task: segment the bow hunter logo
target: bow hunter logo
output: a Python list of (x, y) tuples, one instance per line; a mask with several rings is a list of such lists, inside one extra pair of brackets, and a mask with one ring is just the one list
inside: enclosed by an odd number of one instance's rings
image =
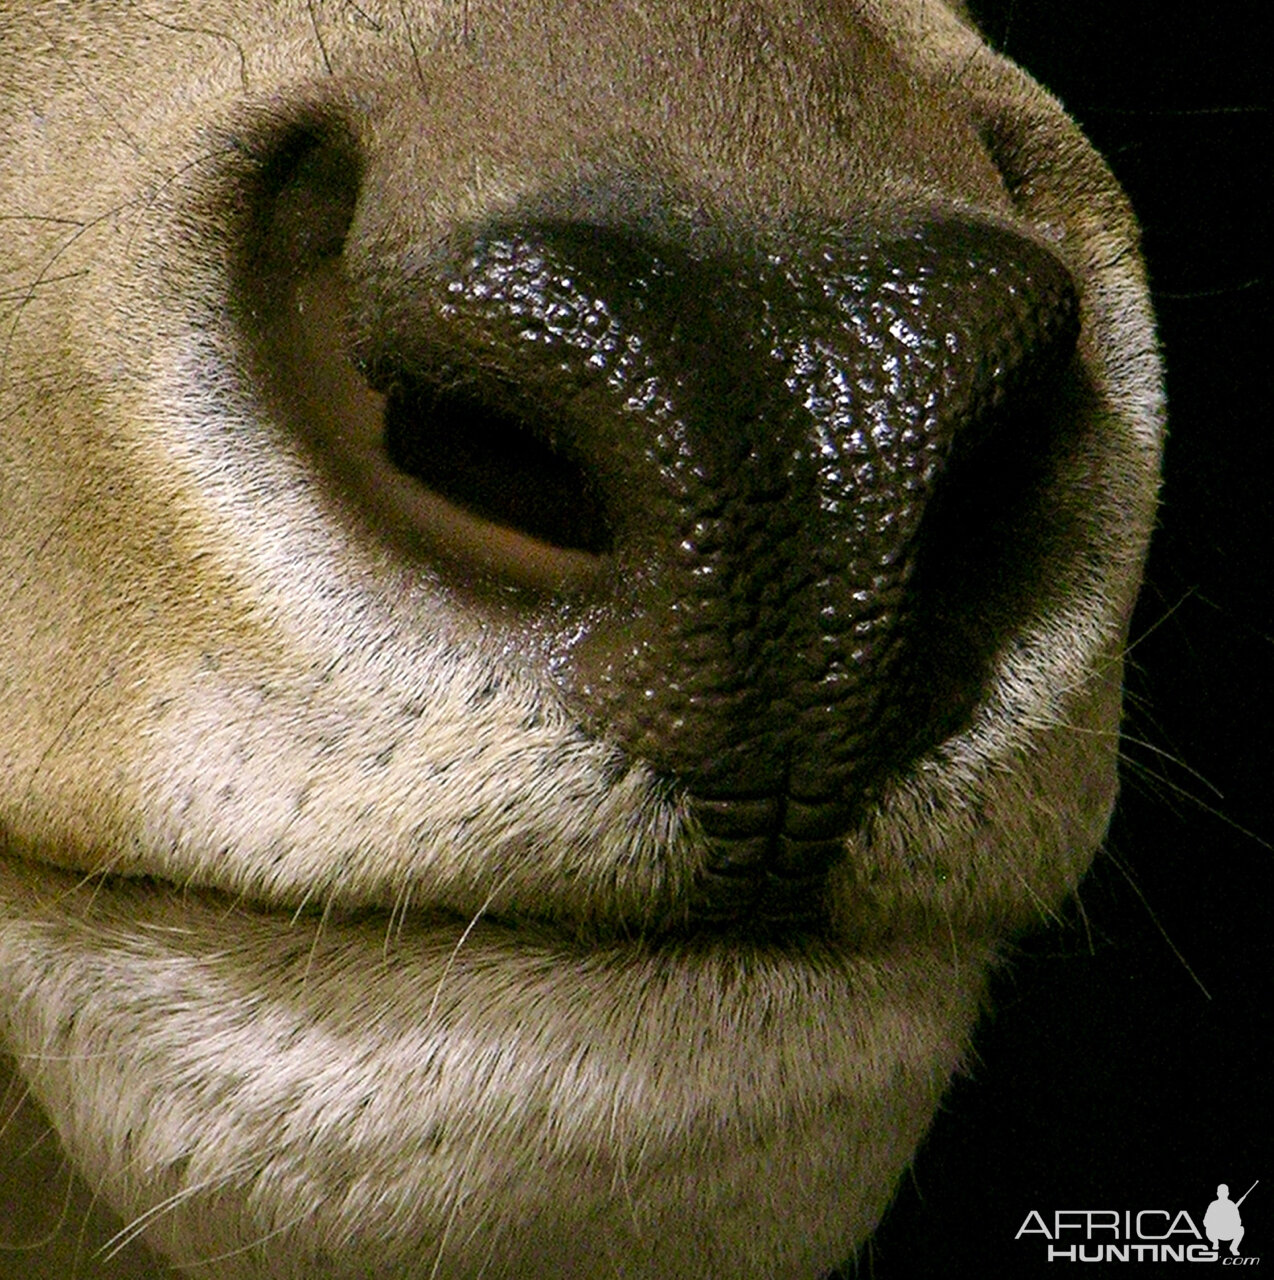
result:
[(1259, 1180), (1237, 1199), (1231, 1199), (1228, 1183), (1216, 1185), (1215, 1196), (1199, 1219), (1184, 1208), (1098, 1209), (1057, 1209), (1049, 1216), (1033, 1208), (1026, 1215), (1014, 1238), (1019, 1241), (1036, 1243), (1044, 1248), (1047, 1262), (1207, 1262), (1230, 1266), (1260, 1266), (1261, 1256), (1241, 1253), (1245, 1230), (1240, 1208)]

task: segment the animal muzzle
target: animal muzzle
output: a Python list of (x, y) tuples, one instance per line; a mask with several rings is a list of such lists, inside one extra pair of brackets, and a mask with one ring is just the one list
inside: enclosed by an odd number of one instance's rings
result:
[[(946, 217), (899, 229), (781, 238), (768, 246), (693, 252), (613, 227), (549, 221), (490, 226), (452, 250), (446, 266), (413, 283), (410, 314), (358, 348), (369, 382), (386, 395), (385, 444), (393, 463), (447, 500), (575, 565), (593, 565), (563, 617), (550, 666), (579, 722), (664, 778), (708, 843), (694, 921), (803, 922), (819, 914), (823, 880), (883, 783), (970, 720), (985, 695), (996, 653), (1039, 607), (1047, 558), (1035, 511), (1055, 448), (1078, 329), (1078, 300), (1068, 272), (1049, 249), (995, 224)], [(520, 566), (511, 555), (507, 578), (517, 588)]]

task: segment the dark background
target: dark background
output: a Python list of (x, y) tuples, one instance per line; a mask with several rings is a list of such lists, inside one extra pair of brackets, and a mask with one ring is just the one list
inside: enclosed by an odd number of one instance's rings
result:
[[(1271, 1016), (1270, 959), (1274, 768), (1270, 747), (1274, 653), (1271, 590), (1274, 407), (1270, 404), (1266, 189), (1269, 177), (1267, 5), (1144, 0), (986, 0), (972, 5), (989, 38), (1056, 93), (1113, 166), (1139, 213), (1166, 361), (1170, 427), (1160, 523), (1133, 632), (1122, 795), (1109, 841), (1061, 928), (1020, 941), (1018, 962), (993, 987), (995, 1011), (981, 1027), (969, 1076), (958, 1081), (874, 1243), (847, 1275), (863, 1280), (1054, 1275), (1040, 1238), (1013, 1240), (1028, 1211), (1073, 1208), (1185, 1208), (1198, 1225), (1221, 1180), (1236, 1199), (1257, 1177), (1262, 1180), (1244, 1206), (1244, 1251), (1274, 1268), (1274, 1163), (1269, 1128)], [(1130, 1264), (1098, 1264), (1083, 1273), (1130, 1272)]]

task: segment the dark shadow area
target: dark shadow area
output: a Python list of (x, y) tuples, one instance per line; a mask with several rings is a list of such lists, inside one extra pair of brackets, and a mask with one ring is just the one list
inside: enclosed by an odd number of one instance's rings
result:
[[(1161, 521), (1133, 631), (1122, 798), (1109, 841), (1062, 926), (1022, 942), (1016, 964), (993, 985), (994, 1012), (981, 1027), (969, 1076), (956, 1084), (881, 1230), (849, 1277), (1025, 1277), (1056, 1273), (1041, 1233), (1014, 1238), (1032, 1209), (1051, 1227), (1057, 1209), (1185, 1210), (1199, 1228), (1220, 1181), (1238, 1197), (1256, 1178), (1263, 1180), (1243, 1207), (1243, 1252), (1274, 1266), (1274, 1181), (1269, 1130), (1271, 817), (1274, 636), (1269, 579), (1273, 541), (1269, 388), (1266, 176), (1270, 155), (1261, 15), (1255, 3), (1206, 4), (984, 1), (972, 6), (993, 40), (1059, 95), (1115, 169), (1141, 218), (1167, 366), (1170, 429)], [(1128, 1272), (1129, 1264), (1100, 1262), (1083, 1273)]]

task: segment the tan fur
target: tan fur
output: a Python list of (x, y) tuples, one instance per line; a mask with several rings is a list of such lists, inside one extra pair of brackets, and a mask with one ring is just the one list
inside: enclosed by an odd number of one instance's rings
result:
[[(201, 1277), (814, 1278), (846, 1259), (873, 1229), (964, 1050), (999, 937), (1039, 917), (1073, 888), (1101, 839), (1113, 799), (1122, 642), (1152, 515), (1162, 410), (1152, 328), (1129, 209), (1103, 166), (1053, 100), (934, 2), (495, 2), (55, 4), (42, 0), (0, 13), (0, 833), (0, 1039), (88, 1183), (152, 1248)], [(322, 440), (368, 406), (332, 332), (296, 310), (349, 305), (343, 289), (402, 275), (457, 225), (541, 200), (552, 213), (649, 227), (878, 222), (917, 208), (977, 212), (1051, 246), (1078, 281), (1093, 431), (1067, 466), (1058, 504), (1089, 552), (1058, 578), (1055, 604), (997, 662), (993, 687), (971, 722), (885, 786), (831, 878), (832, 927), (800, 945), (640, 940), (683, 909), (703, 851), (681, 805), (602, 734), (581, 732), (552, 678), (538, 628), (469, 608), (389, 529), (351, 516), (350, 486), (321, 478), (291, 419)], [(367, 161), (339, 281), (287, 267), (323, 229), (324, 209), (284, 209), (246, 284), (251, 320), (228, 314), (240, 177), (269, 122), (337, 110)], [(253, 376), (263, 363), (289, 371), (272, 391)], [(627, 195), (597, 176), (638, 175)]]

